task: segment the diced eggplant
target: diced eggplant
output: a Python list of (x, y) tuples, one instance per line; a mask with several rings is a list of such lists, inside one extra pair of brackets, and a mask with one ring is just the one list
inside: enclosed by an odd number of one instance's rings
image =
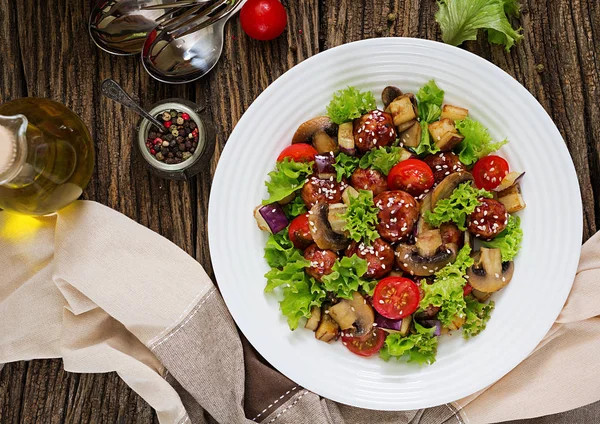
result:
[(405, 123), (416, 119), (418, 115), (418, 111), (412, 101), (411, 97), (407, 95), (404, 95), (391, 102), (386, 109), (392, 116), (394, 125), (398, 127), (399, 126)]
[(420, 123), (416, 122), (414, 124), (403, 132), (402, 132), (400, 136), (400, 140), (403, 145), (407, 147), (416, 147), (421, 143), (422, 129)]
[(459, 329), (463, 326), (466, 321), (466, 317), (461, 317), (457, 315), (452, 319), (451, 323), (448, 327), (449, 330), (454, 331)]
[(439, 249), (443, 243), (441, 235), (441, 231), (438, 229), (431, 229), (419, 233), (416, 243), (417, 250), (421, 256), (426, 257), (430, 257), (434, 256)]
[(347, 122), (339, 125), (338, 132), (338, 141), (339, 147), (341, 152), (351, 156), (353, 156), (356, 154), (354, 138), (353, 133), (353, 122)]
[(339, 234), (345, 234), (347, 235), (344, 229), (346, 225), (346, 221), (341, 216), (347, 212), (348, 206), (342, 203), (338, 203), (336, 204), (331, 204), (329, 207), (328, 216), (328, 220), (333, 231)]
[(339, 151), (338, 143), (324, 131), (320, 130), (315, 133), (313, 137), (313, 145), (317, 151), (317, 152), (321, 154), (326, 153), (330, 153), (337, 154)]
[(511, 214), (525, 209), (526, 204), (521, 193), (520, 185), (518, 183), (499, 193), (498, 194), (498, 199), (506, 208), (507, 212)]
[(254, 209), (254, 216), (258, 226), (261, 231), (271, 232), (271, 231), (267, 223), (263, 217), (260, 213), (260, 209), (264, 206), (260, 205)]
[(452, 120), (445, 118), (427, 125), (436, 146), (442, 151), (450, 151), (465, 138), (459, 134)]
[(286, 228), (289, 222), (282, 208), (278, 203), (267, 205), (261, 205), (255, 208), (254, 215), (258, 225), (261, 230), (270, 232), (274, 234), (279, 232)]
[(323, 313), (321, 321), (315, 333), (315, 337), (319, 340), (326, 342), (329, 342), (338, 338), (339, 334), (339, 326), (327, 313)]
[(468, 115), (468, 109), (456, 106), (445, 104), (442, 109), (441, 119), (449, 119), (455, 121), (464, 120)]
[(353, 197), (358, 197), (359, 194), (357, 190), (350, 186), (348, 186), (344, 191), (342, 194), (342, 200), (344, 204), (349, 205), (350, 203), (350, 198)]
[(404, 132), (405, 131), (410, 128), (418, 122), (415, 118), (414, 120), (408, 121), (402, 124), (397, 126), (397, 132), (400, 133)]
[(519, 182), (521, 178), (525, 175), (525, 172), (520, 172), (514, 171), (509, 173), (503, 178), (501, 183), (493, 191), (499, 192), (503, 191), (511, 187)]
[(328, 153), (315, 155), (314, 166), (316, 174), (319, 179), (323, 179), (328, 180), (333, 177), (334, 179), (337, 174), (334, 165), (336, 160), (333, 154), (330, 152)]
[(316, 331), (319, 326), (320, 320), (321, 322), (321, 308), (317, 306), (313, 306), (311, 310), (311, 316), (307, 321), (304, 328), (314, 331)]

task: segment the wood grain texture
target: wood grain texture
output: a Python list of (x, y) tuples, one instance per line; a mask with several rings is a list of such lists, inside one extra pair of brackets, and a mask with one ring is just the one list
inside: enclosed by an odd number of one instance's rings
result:
[[(226, 26), (224, 56), (211, 74), (195, 84), (171, 86), (155, 82), (142, 69), (137, 57), (113, 57), (98, 50), (89, 39), (86, 26), (92, 0), (0, 0), (0, 39), (3, 43), (0, 59), (0, 102), (28, 95), (48, 97), (64, 103), (80, 115), (89, 127), (96, 142), (97, 164), (93, 180), (83, 196), (110, 206), (171, 240), (194, 257), (212, 274), (208, 245), (206, 221), (211, 182), (222, 149), (236, 122), (257, 96), (280, 75), (299, 62), (325, 49), (349, 42), (371, 37), (406, 36), (440, 40), (440, 33), (433, 16), (437, 8), (434, 0), (283, 0), (290, 17), (285, 34), (273, 42), (257, 42), (246, 37), (235, 18)], [(483, 41), (465, 43), (465, 48), (493, 62), (509, 73), (534, 94), (556, 123), (568, 146), (578, 173), (584, 206), (584, 239), (589, 238), (600, 226), (600, 10), (597, 0), (523, 0), (522, 24), (526, 39), (509, 53)], [(96, 375), (77, 375), (64, 372), (60, 359), (8, 364), (0, 373), (0, 423), (157, 423), (152, 410), (114, 374)], [(99, 95), (99, 83), (108, 76), (114, 79), (147, 106), (167, 97), (180, 97), (206, 105), (216, 128), (216, 147), (209, 169), (190, 182), (170, 182), (153, 177), (134, 153), (132, 145), (137, 118)]]

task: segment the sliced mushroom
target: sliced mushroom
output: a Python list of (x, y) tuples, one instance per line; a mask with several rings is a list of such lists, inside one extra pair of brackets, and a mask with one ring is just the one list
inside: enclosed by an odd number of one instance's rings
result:
[(449, 119), (453, 121), (457, 121), (466, 119), (468, 115), (468, 109), (456, 106), (445, 104), (442, 109), (441, 119)]
[(338, 251), (346, 248), (351, 241), (343, 235), (334, 232), (328, 220), (329, 203), (319, 202), (312, 207), (308, 215), (310, 231), (314, 241), (320, 249)]
[(525, 209), (526, 204), (521, 193), (520, 185), (518, 183), (499, 193), (498, 194), (498, 200), (505, 206), (507, 213), (514, 213), (519, 211)]
[(304, 328), (314, 331), (316, 331), (318, 327), (321, 320), (321, 308), (318, 306), (314, 306), (311, 310), (311, 316), (307, 321)]
[(432, 208), (435, 208), (435, 206), (439, 200), (449, 197), (456, 188), (461, 184), (469, 181), (473, 181), (473, 177), (470, 172), (465, 171), (453, 173), (444, 178), (432, 192), (431, 201)]
[(335, 140), (324, 131), (319, 129), (313, 136), (313, 145), (319, 154), (332, 152), (333, 154), (337, 154), (339, 151), (338, 142)]
[(439, 249), (443, 245), (442, 237), (440, 229), (431, 229), (418, 233), (417, 239), (415, 244), (418, 252), (420, 256), (427, 257), (432, 257)]
[(458, 245), (452, 244), (442, 245), (434, 255), (430, 256), (425, 256), (421, 255), (416, 245), (399, 244), (396, 249), (396, 263), (402, 270), (414, 276), (428, 277), (432, 275), (439, 270), (456, 259), (458, 249)]
[(420, 123), (416, 122), (407, 129), (402, 132), (400, 136), (400, 140), (403, 145), (407, 147), (416, 147), (421, 143), (422, 129)]
[(337, 339), (339, 335), (339, 326), (327, 313), (323, 313), (321, 321), (315, 333), (315, 337), (319, 340), (326, 342)]
[(298, 127), (292, 139), (292, 144), (303, 143), (311, 144), (315, 135), (321, 130), (331, 137), (337, 137), (338, 126), (327, 116), (320, 116), (305, 122)]
[(389, 86), (385, 87), (382, 93), (382, 100), (385, 108), (397, 98), (403, 95), (402, 91), (397, 87), (393, 86)]
[(459, 134), (452, 120), (447, 118), (439, 120), (428, 125), (428, 128), (436, 146), (442, 151), (450, 151), (465, 138)]
[(342, 330), (346, 330), (356, 337), (362, 337), (372, 330), (375, 317), (372, 307), (366, 301), (360, 293), (354, 291), (352, 300), (343, 299), (337, 304), (329, 308), (329, 314), (338, 324)]
[(412, 127), (419, 122), (415, 119), (404, 123), (397, 126), (397, 130), (400, 134), (401, 133)]
[(469, 283), (475, 290), (486, 293), (492, 293), (501, 289), (509, 283), (512, 278), (514, 271), (514, 262), (502, 262), (501, 252), (500, 249), (490, 249), (482, 247), (473, 257), (475, 262), (474, 265), (467, 270), (467, 274)]
[(343, 203), (338, 203), (329, 205), (328, 218), (329, 223), (333, 231), (339, 234), (346, 235), (347, 237), (347, 233), (344, 229), (346, 222), (341, 216), (347, 212), (348, 206)]

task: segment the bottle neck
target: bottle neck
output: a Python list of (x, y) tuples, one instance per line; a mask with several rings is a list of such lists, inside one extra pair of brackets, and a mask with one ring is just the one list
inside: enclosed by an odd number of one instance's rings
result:
[(27, 155), (27, 141), (26, 137), (27, 119), (22, 115), (8, 118), (0, 116), (0, 185), (8, 184), (18, 176), (24, 165)]

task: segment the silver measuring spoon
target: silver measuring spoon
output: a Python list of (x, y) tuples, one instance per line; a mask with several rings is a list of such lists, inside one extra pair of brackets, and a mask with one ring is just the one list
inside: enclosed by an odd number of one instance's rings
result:
[(173, 23), (165, 26), (161, 25), (149, 33), (142, 52), (142, 62), (145, 69), (152, 77), (162, 82), (176, 84), (187, 83), (198, 79), (207, 74), (217, 63), (221, 55), (224, 42), (224, 27), (228, 20), (242, 7), (246, 0), (218, 0), (216, 7), (212, 3), (209, 11), (200, 11), (184, 19), (178, 19)]
[(108, 98), (130, 109), (145, 118), (164, 133), (168, 132), (167, 128), (159, 121), (145, 110), (127, 94), (121, 86), (112, 79), (105, 79), (101, 86), (101, 93)]

